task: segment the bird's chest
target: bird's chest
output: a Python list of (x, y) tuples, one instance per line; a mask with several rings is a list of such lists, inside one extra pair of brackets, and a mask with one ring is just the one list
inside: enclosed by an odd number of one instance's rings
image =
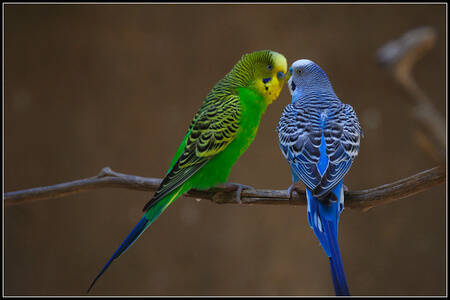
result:
[(255, 138), (258, 130), (261, 117), (261, 115), (252, 115), (254, 116), (243, 115), (241, 117), (238, 135), (235, 141), (239, 148), (239, 154), (242, 154), (248, 148)]
[(241, 112), (239, 120), (239, 128), (238, 135), (236, 139), (236, 143), (239, 144), (239, 149), (241, 154), (246, 150), (253, 141), (257, 133), (261, 119), (262, 115), (265, 111), (267, 105), (264, 99), (260, 96), (255, 93), (245, 91), (244, 93), (240, 93), (241, 103)]

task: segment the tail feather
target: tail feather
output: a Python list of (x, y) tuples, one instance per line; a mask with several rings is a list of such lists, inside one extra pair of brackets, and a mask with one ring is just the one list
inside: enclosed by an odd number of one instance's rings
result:
[(327, 233), (327, 238), (329, 242), (330, 246), (331, 253), (331, 257), (329, 257), (330, 266), (333, 283), (336, 295), (339, 296), (348, 296), (350, 295), (341, 257), (337, 240), (336, 235), (333, 234), (333, 227), (330, 221), (326, 221)]
[(339, 216), (342, 210), (343, 200), (341, 197), (343, 197), (342, 188), (342, 181), (333, 191), (330, 196), (333, 196), (335, 201), (331, 201), (326, 199), (319, 199), (313, 196), (311, 192), (307, 189), (308, 210), (308, 221), (329, 259), (330, 266), (333, 283), (336, 295), (343, 296), (350, 296), (342, 261), (337, 239), (337, 235)]
[(149, 220), (144, 216), (134, 228), (124, 241), (121, 244), (101, 270), (95, 278), (87, 291), (88, 294), (96, 282), (101, 276), (109, 267), (113, 261), (121, 255), (134, 243), (150, 224)]
[(95, 278), (88, 289), (87, 292), (88, 294), (96, 282), (109, 267), (113, 261), (119, 257), (127, 251), (130, 247), (140, 236), (161, 214), (175, 199), (188, 188), (184, 186), (182, 186), (177, 189), (156, 203), (151, 207), (149, 209), (144, 216), (134, 228), (131, 232), (114, 253)]

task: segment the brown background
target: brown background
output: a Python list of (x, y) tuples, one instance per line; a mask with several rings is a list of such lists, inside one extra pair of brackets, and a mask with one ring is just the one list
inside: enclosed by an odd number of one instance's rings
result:
[[(399, 179), (434, 166), (435, 162), (417, 147), (413, 135), (418, 126), (411, 116), (407, 94), (375, 62), (375, 52), (384, 43), (417, 26), (430, 25), (438, 31), (437, 45), (415, 67), (415, 77), (441, 112), (446, 108), (445, 5), (265, 5), (5, 5), (5, 192), (93, 176), (106, 165), (120, 172), (150, 177), (162, 177), (191, 119), (209, 90), (244, 53), (269, 48), (283, 53), (290, 63), (303, 57), (318, 62), (328, 74), (341, 101), (352, 105), (358, 113), (365, 134), (359, 155), (345, 181), (350, 189), (369, 188)], [(220, 205), (181, 197), (145, 232), (137, 243), (108, 270), (95, 287), (92, 295), (334, 295), (327, 258), (307, 223), (305, 207)], [(103, 189), (6, 209), (4, 235), (5, 295), (83, 295), (91, 280), (140, 218), (142, 206), (152, 197), (150, 193), (117, 189)], [(339, 242), (352, 295), (442, 295), (446, 293), (446, 203), (445, 184), (415, 196), (363, 213), (346, 209), (341, 217)], [(286, 189), (291, 181), (288, 167), (278, 147), (275, 129), (284, 106), (290, 101), (288, 89), (284, 89), (279, 99), (266, 111), (254, 143), (233, 168), (230, 180), (259, 188)]]

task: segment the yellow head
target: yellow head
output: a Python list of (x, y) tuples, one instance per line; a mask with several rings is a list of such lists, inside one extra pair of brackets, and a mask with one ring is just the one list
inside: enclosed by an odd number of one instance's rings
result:
[(262, 96), (268, 104), (272, 103), (279, 95), (283, 87), (287, 70), (287, 62), (285, 57), (278, 52), (267, 50), (258, 51), (244, 55), (230, 73), (228, 79), (240, 86), (248, 87)]
[[(261, 55), (261, 57), (267, 57), (259, 63), (255, 66), (254, 80), (251, 84), (251, 87), (264, 97), (269, 104), (277, 99), (283, 87), (287, 70), (287, 62), (285, 57), (281, 54), (277, 52), (273, 51), (260, 51), (254, 53)], [(269, 55), (263, 55), (268, 52)]]

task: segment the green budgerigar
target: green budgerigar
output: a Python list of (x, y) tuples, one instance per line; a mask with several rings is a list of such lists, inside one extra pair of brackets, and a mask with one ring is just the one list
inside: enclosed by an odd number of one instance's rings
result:
[(113, 261), (123, 254), (172, 202), (184, 193), (193, 188), (198, 189), (207, 189), (227, 181), (231, 168), (252, 142), (257, 132), (261, 117), (268, 105), (272, 103), (279, 95), (283, 87), (287, 70), (287, 61), (282, 54), (269, 50), (265, 50), (243, 55), (229, 73), (214, 86), (207, 96), (191, 123), (185, 136), (174, 157), (166, 175), (153, 197), (144, 207), (144, 216), (118, 248), (93, 281), (88, 290), (90, 291), (99, 277), (103, 274)]

